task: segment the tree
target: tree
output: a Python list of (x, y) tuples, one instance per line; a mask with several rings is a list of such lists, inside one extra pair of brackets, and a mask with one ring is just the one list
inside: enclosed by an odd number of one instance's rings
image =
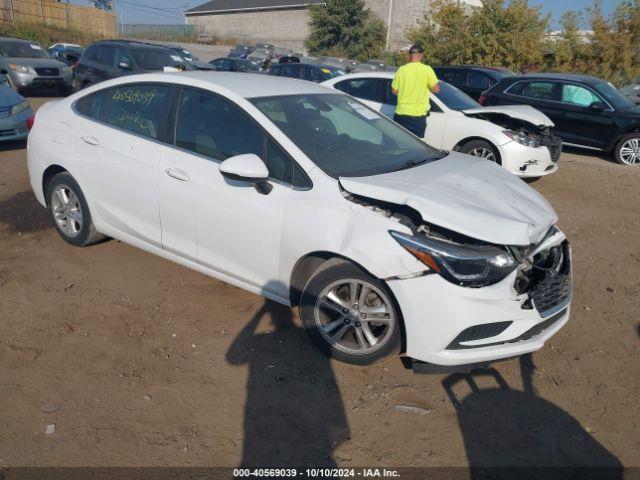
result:
[(550, 17), (542, 15), (540, 7), (530, 7), (527, 0), (511, 0), (507, 4), (502, 0), (484, 0), (481, 6), (470, 10), (450, 0), (438, 0), (432, 4), (431, 10), (416, 28), (407, 32), (410, 41), (422, 43), (426, 50), (428, 62), (440, 64), (452, 64), (473, 63), (491, 66), (500, 66), (520, 71), (523, 67), (541, 63), (543, 59), (541, 45), (545, 35)]
[(364, 0), (328, 0), (326, 5), (320, 4), (310, 6), (310, 19), (311, 33), (306, 42), (306, 46), (312, 54), (343, 56), (362, 61), (379, 56), (384, 47), (386, 35), (386, 28), (383, 22), (365, 6)]

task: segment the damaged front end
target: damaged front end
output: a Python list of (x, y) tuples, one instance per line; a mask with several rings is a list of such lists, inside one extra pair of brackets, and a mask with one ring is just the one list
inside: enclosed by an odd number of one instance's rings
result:
[(427, 268), (420, 274), (437, 274), (447, 281), (457, 286), (476, 289), (494, 285), (510, 277), (514, 279), (512, 287), (523, 310), (536, 310), (542, 318), (550, 317), (567, 308), (572, 295), (571, 254), (570, 245), (564, 234), (554, 226), (550, 228), (541, 240), (534, 245), (524, 246), (501, 245), (479, 240), (427, 222), (422, 217), (418, 211), (406, 205), (399, 205), (342, 191), (348, 200), (386, 216), (411, 230), (410, 234), (391, 229), (389, 233), (400, 245)]
[[(548, 122), (536, 124), (521, 118), (514, 117), (505, 113), (493, 111), (487, 111), (483, 109), (462, 112), (467, 116), (487, 121), (505, 128), (502, 133), (512, 140), (522, 145), (533, 148), (537, 148), (544, 147), (548, 149), (552, 161), (555, 163), (559, 161), (562, 151), (562, 142), (561, 138), (554, 135), (551, 132), (552, 123)], [(520, 170), (525, 171), (527, 167), (526, 165)]]

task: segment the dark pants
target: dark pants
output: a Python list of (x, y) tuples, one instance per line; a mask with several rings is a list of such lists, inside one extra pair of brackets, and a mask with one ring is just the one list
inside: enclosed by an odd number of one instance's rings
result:
[(418, 137), (422, 139), (425, 134), (427, 123), (427, 116), (414, 116), (402, 115), (394, 114), (394, 121), (408, 130)]

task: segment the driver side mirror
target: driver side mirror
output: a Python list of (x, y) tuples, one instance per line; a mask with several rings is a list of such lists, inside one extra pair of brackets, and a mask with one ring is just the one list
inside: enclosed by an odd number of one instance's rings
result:
[(609, 108), (605, 103), (600, 101), (596, 101), (589, 105), (589, 108), (593, 110), (600, 111), (608, 110)]
[(264, 195), (268, 195), (274, 187), (268, 181), (269, 173), (268, 168), (260, 157), (254, 154), (241, 154), (227, 159), (220, 164), (220, 172), (226, 179), (241, 182), (252, 184), (258, 192)]

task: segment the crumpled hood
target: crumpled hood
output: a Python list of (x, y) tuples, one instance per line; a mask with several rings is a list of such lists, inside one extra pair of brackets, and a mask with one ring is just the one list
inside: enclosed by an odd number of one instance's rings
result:
[(540, 111), (528, 105), (505, 105), (503, 106), (490, 106), (463, 110), (462, 113), (470, 115), (488, 113), (494, 113), (503, 114), (516, 119), (531, 123), (536, 126), (554, 127), (554, 124), (549, 117), (548, 117)]
[(464, 154), (453, 152), (446, 158), (410, 169), (375, 176), (351, 178), (341, 177), (340, 182), (344, 189), (354, 194), (387, 202), (411, 207), (420, 213), (424, 221), (489, 243), (504, 245), (525, 246), (539, 242), (558, 219), (556, 213), (543, 196), (498, 165)]

